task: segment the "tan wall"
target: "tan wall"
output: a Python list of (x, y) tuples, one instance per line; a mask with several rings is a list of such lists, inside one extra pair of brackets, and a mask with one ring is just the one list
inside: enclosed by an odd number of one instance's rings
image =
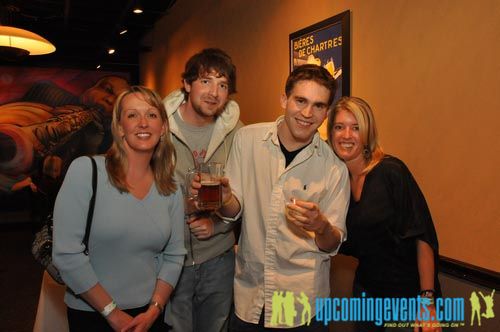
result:
[(148, 39), (153, 45), (153, 52), (143, 56), (141, 63), (141, 78), (143, 83), (158, 90), (162, 95), (179, 86), (184, 63), (190, 55), (204, 47), (219, 47), (225, 49), (233, 58), (238, 68), (238, 93), (235, 98), (242, 108), (242, 120), (248, 123), (274, 120), (281, 112), (278, 101), (288, 72), (288, 34), (348, 9), (352, 10), (352, 94), (366, 99), (375, 110), (383, 146), (386, 151), (403, 159), (409, 166), (425, 194), (433, 214), (440, 241), (442, 255), (494, 270), (500, 271), (499, 237), (500, 233), (500, 179), (499, 172), (500, 152), (497, 129), (500, 119), (500, 4), (498, 0), (460, 1), (411, 0), (357, 1), (318, 0), (314, 1), (276, 0), (183, 0), (176, 3), (169, 15), (165, 16)]

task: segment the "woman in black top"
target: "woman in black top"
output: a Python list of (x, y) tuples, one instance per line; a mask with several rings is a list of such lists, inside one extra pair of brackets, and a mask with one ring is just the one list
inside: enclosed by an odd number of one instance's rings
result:
[[(335, 152), (346, 164), (350, 172), (351, 198), (347, 218), (347, 241), (341, 246), (341, 253), (358, 258), (359, 262), (354, 281), (353, 295), (360, 298), (363, 292), (365, 297), (414, 298), (418, 296), (430, 298), (429, 314), (435, 316), (434, 297), (440, 296), (440, 288), (437, 276), (438, 242), (432, 219), (424, 197), (411, 173), (402, 161), (384, 153), (378, 143), (374, 117), (369, 105), (362, 99), (354, 97), (343, 97), (336, 104), (328, 119), (328, 134), (329, 142)], [(357, 331), (376, 331), (385, 329), (370, 323), (360, 323), (356, 325)], [(424, 324), (424, 331), (440, 331), (435, 319), (430, 318), (434, 324)]]

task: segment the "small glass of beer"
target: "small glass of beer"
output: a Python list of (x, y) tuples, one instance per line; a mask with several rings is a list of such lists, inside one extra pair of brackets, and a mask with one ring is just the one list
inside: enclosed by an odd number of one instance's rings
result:
[(211, 210), (216, 210), (220, 208), (222, 203), (222, 188), (220, 180), (224, 173), (224, 163), (210, 162), (208, 163), (200, 163), (198, 166), (199, 175), (200, 177), (201, 187), (198, 193), (198, 204), (200, 209)]

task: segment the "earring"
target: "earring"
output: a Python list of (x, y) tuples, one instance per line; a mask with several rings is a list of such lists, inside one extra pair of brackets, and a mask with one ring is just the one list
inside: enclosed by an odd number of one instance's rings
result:
[(371, 157), (371, 151), (369, 150), (367, 145), (366, 144), (363, 150), (363, 155), (366, 160), (369, 160)]

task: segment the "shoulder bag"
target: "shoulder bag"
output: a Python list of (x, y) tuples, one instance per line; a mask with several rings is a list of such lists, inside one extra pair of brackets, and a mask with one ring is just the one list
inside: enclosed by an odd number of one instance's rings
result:
[[(58, 270), (52, 263), (53, 233), (52, 235), (53, 221), (53, 214), (48, 215), (45, 223), (41, 230), (35, 234), (35, 238), (32, 244), (32, 253), (36, 261), (42, 265), (53, 279), (60, 284), (64, 285), (64, 281), (62, 279)], [(92, 186), (93, 192), (90, 201), (87, 215), (87, 219), (85, 233), (82, 243), (85, 247), (84, 254), (88, 256), (88, 245), (96, 197), (97, 185), (97, 168), (95, 160), (91, 157), (90, 157), (92, 164)]]

